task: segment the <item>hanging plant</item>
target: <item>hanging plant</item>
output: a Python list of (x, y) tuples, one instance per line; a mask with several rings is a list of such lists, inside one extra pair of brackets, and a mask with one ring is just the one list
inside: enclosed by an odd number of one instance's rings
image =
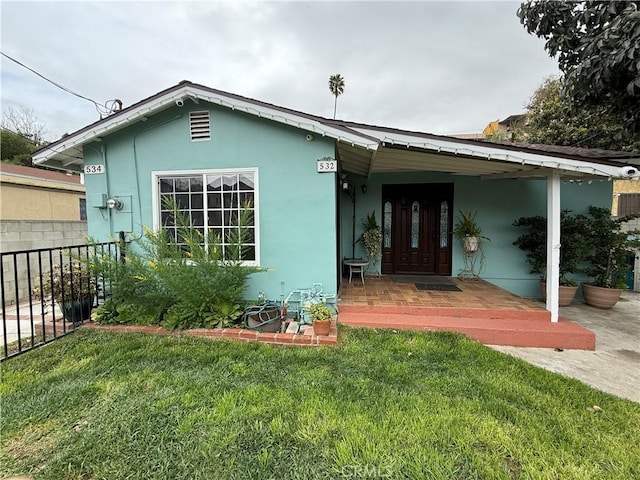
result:
[(377, 223), (375, 216), (375, 210), (372, 213), (367, 215), (365, 219), (361, 223), (364, 230), (358, 241), (362, 244), (372, 265), (376, 265), (379, 261), (381, 257), (382, 235), (381, 229)]

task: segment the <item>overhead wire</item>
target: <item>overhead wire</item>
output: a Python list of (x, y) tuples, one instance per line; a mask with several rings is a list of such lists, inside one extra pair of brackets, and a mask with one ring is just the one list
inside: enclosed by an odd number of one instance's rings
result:
[(110, 100), (102, 104), (86, 96), (80, 94), (54, 81), (16, 59), (1, 51), (0, 54), (11, 61), (26, 69), (65, 92), (90, 102), (94, 105), (101, 118), (110, 114), (122, 108), (122, 103), (119, 99)]

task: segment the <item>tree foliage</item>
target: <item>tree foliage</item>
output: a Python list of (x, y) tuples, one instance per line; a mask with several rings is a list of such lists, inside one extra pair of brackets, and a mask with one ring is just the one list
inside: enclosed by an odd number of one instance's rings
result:
[(545, 48), (552, 57), (557, 57), (559, 66), (565, 77), (563, 93), (573, 103), (584, 106), (599, 105), (602, 110), (623, 120), (625, 128), (636, 134), (640, 129), (640, 1), (601, 2), (597, 1), (566, 2), (543, 0), (522, 2), (517, 14), (528, 32), (546, 40)]
[(10, 106), (3, 111), (2, 126), (3, 129), (9, 130), (22, 136), (38, 147), (45, 143), (46, 126), (39, 121), (32, 109), (20, 105), (16, 107)]
[(516, 125), (513, 132), (513, 140), (536, 144), (572, 146), (636, 152), (640, 152), (640, 135), (630, 132), (625, 126), (622, 118), (601, 105), (576, 105), (562, 95), (563, 79), (549, 76), (534, 92), (526, 108), (527, 120)]
[(335, 98), (334, 103), (334, 113), (333, 118), (335, 119), (336, 115), (337, 103), (337, 97), (343, 93), (345, 88), (345, 82), (343, 77), (340, 74), (330, 75), (328, 83), (329, 89)]
[(3, 128), (0, 133), (0, 148), (2, 160), (4, 162), (20, 165), (31, 166), (31, 154), (36, 148), (36, 146), (26, 138), (19, 134)]

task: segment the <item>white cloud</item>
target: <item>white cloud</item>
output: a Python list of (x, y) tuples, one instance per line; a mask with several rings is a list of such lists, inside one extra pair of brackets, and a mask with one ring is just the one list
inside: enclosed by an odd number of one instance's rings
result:
[[(522, 112), (524, 104), (544, 77), (557, 72), (556, 62), (548, 57), (541, 41), (527, 34), (515, 15), (519, 3), (459, 2), (438, 3), (434, 2), (315, 2), (309, 3), (103, 2), (66, 3), (2, 2), (2, 50), (70, 89), (101, 102), (119, 97), (126, 106), (186, 79), (216, 88), (330, 118), (333, 113), (333, 99), (326, 85), (330, 74), (341, 73), (346, 79), (346, 91), (338, 100), (338, 117), (354, 121), (444, 134), (479, 131), (491, 120)], [(77, 129), (97, 119), (97, 112), (89, 102), (73, 97), (4, 58), (2, 62), (2, 105), (21, 104), (33, 109), (54, 137)]]

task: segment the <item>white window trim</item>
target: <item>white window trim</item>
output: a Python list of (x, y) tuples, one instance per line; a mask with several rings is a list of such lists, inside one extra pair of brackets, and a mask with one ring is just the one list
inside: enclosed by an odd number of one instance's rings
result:
[[(189, 170), (173, 170), (151, 171), (152, 211), (153, 227), (154, 231), (158, 231), (161, 227), (160, 216), (160, 200), (159, 179), (162, 177), (196, 176), (197, 175), (217, 175), (247, 173), (253, 173), (254, 179), (254, 216), (255, 250), (255, 260), (242, 262), (243, 265), (250, 266), (259, 266), (261, 257), (260, 215), (259, 174), (258, 166), (248, 168), (205, 169)], [(206, 182), (204, 186), (206, 193)]]

